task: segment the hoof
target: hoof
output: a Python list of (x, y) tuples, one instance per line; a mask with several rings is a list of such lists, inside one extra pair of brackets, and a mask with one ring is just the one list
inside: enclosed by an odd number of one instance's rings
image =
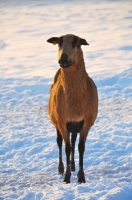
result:
[(71, 173), (67, 173), (66, 171), (65, 176), (63, 182), (66, 182), (67, 184), (71, 182), (70, 181)]
[(73, 161), (71, 161), (71, 171), (74, 172), (75, 170), (75, 162)]
[(64, 166), (63, 161), (62, 163), (58, 165), (58, 174), (59, 174), (63, 175), (64, 173)]
[(84, 172), (81, 168), (78, 172), (78, 183), (85, 183), (86, 182), (85, 179)]

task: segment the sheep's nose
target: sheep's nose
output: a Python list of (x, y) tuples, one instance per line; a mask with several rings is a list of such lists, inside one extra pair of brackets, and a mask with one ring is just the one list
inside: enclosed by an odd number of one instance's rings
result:
[(68, 55), (63, 53), (60, 58), (58, 62), (59, 62), (60, 66), (60, 67), (65, 68), (69, 67), (69, 65), (70, 67), (72, 63), (71, 59), (68, 58)]
[(62, 63), (67, 63), (68, 62), (68, 58), (67, 54), (62, 54), (62, 55), (59, 61), (60, 65)]

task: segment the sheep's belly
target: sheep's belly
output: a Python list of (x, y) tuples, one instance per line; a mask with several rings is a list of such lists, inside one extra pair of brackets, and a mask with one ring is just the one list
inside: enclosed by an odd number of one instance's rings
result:
[(67, 122), (66, 125), (67, 131), (73, 133), (77, 133), (81, 131), (79, 130), (81, 130), (83, 126), (84, 120), (77, 122)]

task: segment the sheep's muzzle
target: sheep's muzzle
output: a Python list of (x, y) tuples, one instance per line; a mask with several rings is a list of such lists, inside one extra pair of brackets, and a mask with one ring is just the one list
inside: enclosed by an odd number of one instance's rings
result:
[(68, 58), (67, 54), (62, 54), (62, 55), (58, 62), (60, 66), (60, 67), (65, 68), (67, 68), (73, 64), (75, 62), (70, 61), (72, 60)]

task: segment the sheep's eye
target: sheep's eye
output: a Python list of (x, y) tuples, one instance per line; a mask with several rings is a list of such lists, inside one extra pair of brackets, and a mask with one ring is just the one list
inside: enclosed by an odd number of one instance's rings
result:
[(79, 41), (77, 41), (76, 46), (78, 49), (81, 45)]
[(62, 47), (63, 39), (63, 37), (60, 37), (58, 41), (58, 45), (61, 47)]
[(72, 43), (72, 48), (77, 47), (78, 49), (80, 45), (79, 44), (79, 38), (76, 36), (74, 36)]

